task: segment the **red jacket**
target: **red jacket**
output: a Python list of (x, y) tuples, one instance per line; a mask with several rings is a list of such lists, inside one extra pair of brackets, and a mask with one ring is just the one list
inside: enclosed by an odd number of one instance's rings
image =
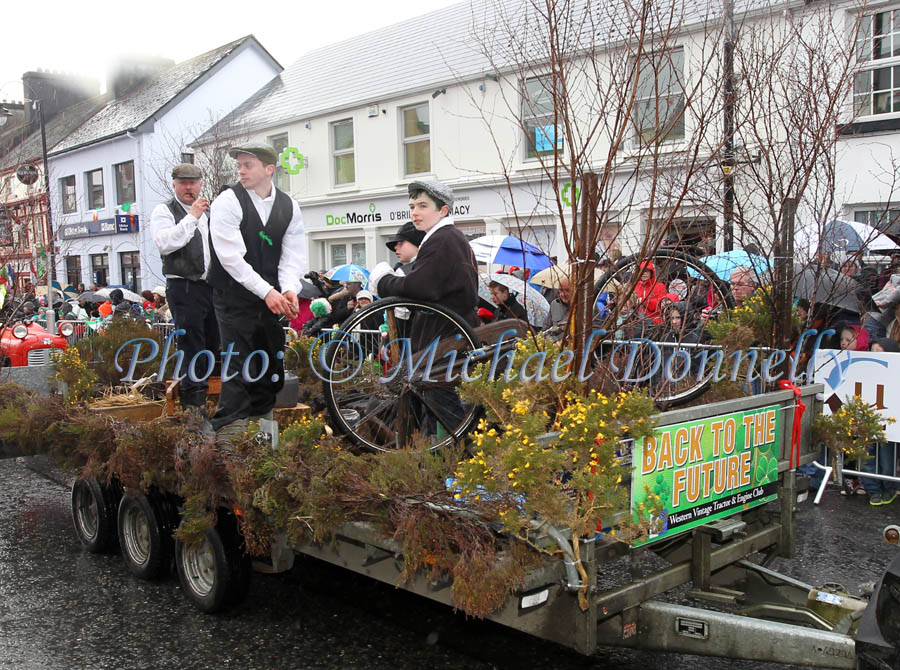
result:
[(667, 288), (661, 283), (656, 281), (656, 276), (655, 267), (652, 262), (646, 261), (641, 263), (637, 271), (639, 276), (645, 270), (649, 270), (651, 275), (648, 281), (638, 281), (635, 288), (635, 295), (639, 301), (638, 309), (652, 319), (657, 323), (661, 323), (661, 316), (658, 308), (659, 300), (667, 295)]

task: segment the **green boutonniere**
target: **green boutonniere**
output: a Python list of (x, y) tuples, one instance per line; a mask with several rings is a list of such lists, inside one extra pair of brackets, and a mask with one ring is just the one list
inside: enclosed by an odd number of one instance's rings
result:
[(271, 238), (263, 231), (259, 231), (259, 235), (269, 246), (273, 246), (273, 242)]

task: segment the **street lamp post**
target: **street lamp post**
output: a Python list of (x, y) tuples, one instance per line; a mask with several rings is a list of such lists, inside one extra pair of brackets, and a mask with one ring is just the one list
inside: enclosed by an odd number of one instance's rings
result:
[(37, 106), (40, 127), (44, 181), (48, 238), (46, 271), (47, 275), (47, 294), (48, 306), (46, 314), (47, 331), (55, 335), (55, 311), (53, 305), (52, 278), (54, 266), (53, 241), (53, 231), (51, 211), (51, 197), (45, 125), (42, 105), (40, 100), (35, 100), (32, 104)]

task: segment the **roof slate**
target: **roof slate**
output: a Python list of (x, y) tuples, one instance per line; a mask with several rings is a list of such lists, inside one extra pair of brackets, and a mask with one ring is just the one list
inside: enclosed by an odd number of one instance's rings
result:
[[(250, 131), (278, 125), (409, 93), (429, 87), (471, 78), (505, 67), (502, 54), (511, 52), (507, 39), (511, 31), (520, 40), (520, 34), (539, 24), (541, 18), (534, 14), (533, 4), (522, 0), (466, 0), (457, 4), (309, 52), (282, 72), (222, 120), (219, 125)], [(622, 35), (622, 3), (576, 0), (586, 4), (595, 15), (593, 43), (605, 42), (614, 34)], [(674, 0), (686, 23), (702, 22), (721, 15), (721, 0)], [(737, 0), (735, 14), (772, 5), (788, 4), (791, 0)], [(545, 48), (526, 37), (518, 45), (543, 53)], [(200, 144), (221, 133), (214, 127), (195, 142)], [(586, 32), (576, 40), (587, 40)], [(572, 12), (583, 11), (582, 5)]]
[(254, 38), (248, 35), (188, 60), (184, 61), (153, 75), (118, 99), (110, 99), (103, 108), (53, 146), (49, 154), (54, 155), (133, 130), (149, 119), (205, 73), (232, 53), (245, 42)]
[[(59, 111), (54, 118), (45, 124), (45, 128), (48, 150), (61, 142), (106, 105), (109, 98), (108, 94), (101, 94)], [(10, 129), (9, 133), (18, 133), (19, 137), (12, 149), (0, 156), (0, 170), (5, 170), (27, 162), (40, 161), (42, 157), (41, 135), (39, 129), (25, 137), (25, 125), (21, 124), (15, 129)]]

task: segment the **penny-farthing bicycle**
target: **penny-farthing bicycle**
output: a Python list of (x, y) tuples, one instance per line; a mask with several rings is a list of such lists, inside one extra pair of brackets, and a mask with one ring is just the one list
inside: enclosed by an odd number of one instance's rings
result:
[(361, 447), (376, 451), (389, 451), (404, 447), (416, 438), (434, 450), (463, 439), (476, 422), (479, 408), (461, 399), (458, 390), (464, 372), (473, 370), (478, 361), (479, 341), (472, 327), (463, 317), (439, 305), (403, 298), (389, 298), (377, 301), (365, 309), (355, 313), (337, 330), (322, 336), (311, 354), (311, 362), (323, 380), (325, 400), (334, 426)]

